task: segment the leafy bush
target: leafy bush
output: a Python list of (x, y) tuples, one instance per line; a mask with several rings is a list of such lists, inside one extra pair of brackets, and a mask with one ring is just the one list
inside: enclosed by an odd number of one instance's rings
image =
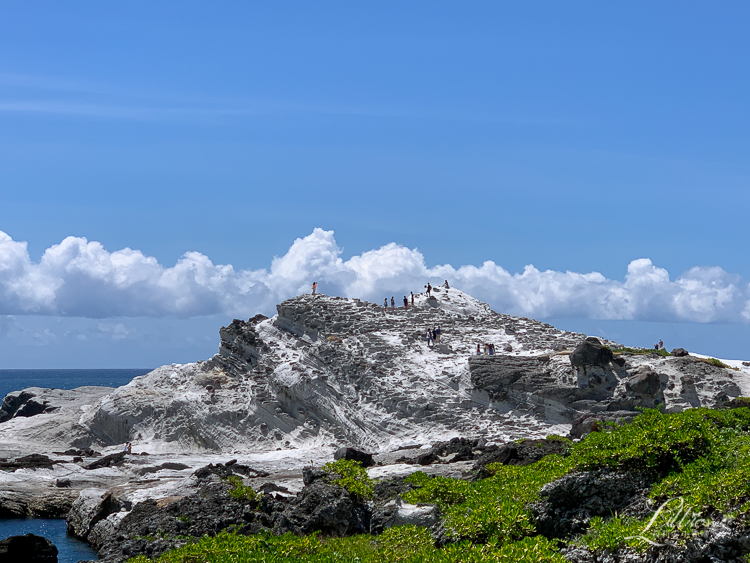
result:
[(410, 477), (409, 482), (421, 487), (406, 493), (403, 497), (408, 503), (434, 503), (441, 507), (444, 514), (444, 526), (447, 536), (454, 541), (467, 540), (480, 543), (489, 542), (512, 542), (534, 532), (533, 518), (527, 505), (538, 498), (539, 491), (543, 485), (563, 475), (570, 470), (570, 461), (557, 455), (550, 455), (536, 463), (526, 466), (508, 466), (500, 464), (491, 464), (486, 468), (494, 474), (489, 478), (472, 483), (466, 481), (441, 477), (430, 478), (423, 474)]
[(373, 481), (358, 461), (342, 459), (336, 461), (327, 463), (323, 466), (323, 470), (327, 472), (339, 476), (332, 481), (341, 486), (351, 493), (364, 500), (369, 499), (373, 496)]
[(229, 490), (229, 494), (236, 499), (246, 501), (255, 501), (259, 500), (259, 495), (253, 488), (244, 484), (242, 478), (236, 475), (230, 475), (222, 479), (233, 487)]

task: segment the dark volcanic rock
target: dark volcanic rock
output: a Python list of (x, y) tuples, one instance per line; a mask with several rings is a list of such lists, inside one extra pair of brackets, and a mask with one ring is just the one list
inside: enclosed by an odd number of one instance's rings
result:
[[(543, 535), (549, 538), (566, 538), (585, 530), (590, 520), (595, 516), (608, 517), (616, 513), (641, 517), (653, 509), (643, 501), (648, 488), (655, 480), (650, 476), (638, 473), (604, 470), (569, 474), (544, 486), (540, 493), (540, 500), (532, 506), (537, 530)], [(630, 504), (634, 509), (628, 511)]]
[(597, 338), (592, 337), (588, 337), (571, 353), (570, 358), (571, 365), (574, 367), (585, 367), (590, 366), (605, 367), (614, 361), (614, 355), (610, 349), (602, 344)]
[(372, 454), (364, 452), (355, 448), (349, 447), (341, 447), (335, 452), (334, 457), (335, 460), (343, 459), (357, 461), (364, 467), (370, 467), (375, 465)]
[(12, 536), (0, 541), (0, 561), (3, 563), (57, 563), (58, 559), (58, 549), (47, 539), (43, 537), (31, 534), (27, 534), (22, 536)]
[(85, 466), (84, 465), (84, 469), (91, 470), (100, 468), (116, 466), (121, 465), (124, 463), (127, 452), (118, 452), (103, 457)]
[(547, 455), (556, 454), (567, 457), (570, 443), (560, 440), (536, 439), (538, 440), (527, 439), (520, 442), (513, 442), (482, 454), (477, 460), (472, 469), (475, 473), (477, 478), (484, 478), (490, 475), (486, 468), (487, 464), (498, 463), (506, 465), (527, 465), (538, 461)]
[(53, 460), (44, 455), (38, 454), (32, 454), (30, 455), (17, 458), (13, 461), (0, 461), (0, 470), (13, 471), (20, 469), (27, 469), (50, 468), (55, 464), (61, 462), (57, 460)]
[(548, 356), (530, 357), (495, 355), (490, 356), (477, 355), (469, 357), (469, 366), (472, 384), (477, 388), (486, 390), (494, 400), (505, 400), (511, 386), (522, 378), (539, 381), (547, 372)]
[(47, 408), (46, 402), (37, 400), (35, 393), (24, 390), (10, 393), (5, 396), (0, 407), (0, 424), (15, 417), (30, 417), (44, 412)]
[(681, 357), (689, 356), (689, 355), (688, 351), (683, 348), (674, 348), (670, 353), (672, 356)]
[[(199, 479), (205, 479), (213, 475), (221, 479), (225, 478), (231, 475), (240, 475), (250, 477), (266, 477), (270, 475), (267, 471), (259, 470), (242, 464), (238, 464), (236, 459), (228, 461), (224, 464), (210, 464), (195, 471), (193, 475)], [(162, 468), (168, 468), (162, 466)]]
[(319, 480), (304, 488), (280, 516), (273, 531), (280, 534), (291, 532), (297, 534), (309, 534), (318, 530), (326, 535), (340, 536), (369, 532), (370, 524), (370, 511), (366, 506), (356, 501), (343, 487)]

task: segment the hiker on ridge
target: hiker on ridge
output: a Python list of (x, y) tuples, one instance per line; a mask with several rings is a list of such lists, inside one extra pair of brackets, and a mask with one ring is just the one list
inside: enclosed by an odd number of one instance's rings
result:
[(426, 293), (428, 297), (431, 295), (432, 287), (428, 281), (428, 283), (426, 287)]
[(312, 287), (312, 295), (316, 295), (317, 282), (313, 282)]
[(395, 301), (393, 295), (391, 298), (391, 308), (394, 309), (395, 309)]
[(388, 301), (386, 297), (384, 300), (384, 308), (387, 309), (388, 307)]
[(403, 299), (404, 309), (407, 310), (408, 310), (408, 300), (406, 296), (404, 296)]
[(413, 292), (409, 292), (411, 293), (411, 304), (413, 308), (414, 306), (414, 296)]

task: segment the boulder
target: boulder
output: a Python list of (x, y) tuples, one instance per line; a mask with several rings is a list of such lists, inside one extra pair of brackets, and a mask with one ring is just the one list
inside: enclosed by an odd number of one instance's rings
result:
[(370, 526), (370, 512), (368, 508), (356, 500), (341, 486), (318, 480), (304, 488), (282, 513), (275, 524), (274, 532), (280, 534), (290, 532), (300, 535), (306, 535), (318, 531), (325, 535), (336, 536), (343, 536), (359, 533), (368, 533)]
[(120, 506), (106, 489), (83, 489), (71, 507), (67, 517), (67, 533), (79, 539), (85, 540), (94, 525), (111, 514), (120, 510)]
[(357, 461), (364, 467), (370, 467), (375, 465), (372, 454), (350, 447), (341, 447), (335, 452), (334, 457), (335, 460), (343, 459)]
[(511, 387), (522, 378), (528, 382), (544, 381), (548, 368), (549, 356), (526, 357), (518, 356), (494, 355), (490, 356), (474, 355), (469, 358), (469, 366), (472, 384), (476, 388), (486, 390), (492, 398), (498, 400), (505, 400)]
[(58, 559), (58, 549), (51, 541), (43, 537), (32, 534), (27, 534), (22, 536), (12, 536), (0, 541), (0, 560), (4, 563), (57, 563)]
[(613, 362), (614, 356), (611, 350), (605, 346), (596, 337), (588, 337), (573, 351), (569, 357), (572, 366), (578, 368), (585, 368), (589, 366), (605, 367)]
[(540, 500), (531, 507), (535, 518), (536, 529), (543, 535), (549, 538), (568, 538), (585, 530), (590, 520), (595, 516), (608, 517), (616, 513), (642, 517), (651, 510), (647, 502), (642, 502), (649, 487), (653, 482), (651, 476), (639, 473), (605, 470), (570, 473), (544, 486), (540, 492)]
[(681, 357), (689, 356), (689, 355), (688, 351), (683, 348), (674, 348), (670, 353), (672, 356)]

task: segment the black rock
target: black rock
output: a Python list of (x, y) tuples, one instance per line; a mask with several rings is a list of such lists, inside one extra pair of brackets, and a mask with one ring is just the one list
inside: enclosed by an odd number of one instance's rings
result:
[(341, 447), (335, 452), (334, 457), (335, 460), (345, 459), (359, 462), (364, 468), (376, 465), (373, 459), (373, 455), (351, 447)]
[(0, 469), (5, 470), (14, 471), (18, 469), (26, 469), (49, 468), (60, 461), (51, 459), (45, 455), (37, 454), (32, 454), (30, 455), (17, 458), (13, 461), (4, 461), (0, 462)]
[(117, 466), (122, 464), (125, 460), (126, 452), (119, 452), (117, 453), (108, 455), (101, 458), (85, 466), (84, 465), (84, 469), (90, 470), (107, 467)]
[(305, 535), (318, 531), (325, 535), (340, 536), (369, 532), (371, 511), (365, 505), (360, 503), (341, 486), (318, 480), (303, 489), (279, 517), (274, 528), (274, 532), (280, 534), (290, 532), (301, 535)]
[(3, 563), (57, 563), (58, 559), (58, 549), (47, 539), (43, 537), (31, 534), (27, 534), (22, 536), (12, 536), (0, 541), (0, 560)]
[(672, 356), (681, 357), (689, 356), (689, 355), (688, 351), (683, 348), (674, 348), (670, 353)]
[(549, 538), (567, 538), (585, 530), (590, 520), (595, 516), (608, 517), (616, 513), (637, 517), (643, 517), (654, 509), (645, 502), (646, 491), (654, 481), (654, 476), (642, 473), (604, 470), (572, 473), (545, 485), (540, 492), (540, 501), (532, 505), (537, 530), (543, 535)]
[(595, 337), (588, 337), (572, 352), (569, 358), (570, 362), (573, 367), (581, 367), (592, 366), (605, 367), (614, 361), (614, 356), (611, 350), (605, 346)]
[(498, 463), (505, 465), (528, 465), (538, 461), (547, 455), (554, 454), (567, 456), (569, 451), (569, 443), (561, 440), (535, 439), (526, 439), (521, 442), (512, 442), (491, 450), (487, 451), (478, 458), (472, 469), (479, 479), (487, 477), (491, 474), (486, 468), (487, 464)]
[[(200, 479), (205, 479), (213, 475), (223, 479), (231, 475), (241, 475), (249, 477), (266, 477), (270, 475), (267, 471), (257, 470), (251, 467), (242, 464), (238, 464), (236, 459), (231, 460), (224, 464), (219, 463), (215, 465), (210, 464), (195, 471), (193, 475)], [(162, 464), (162, 468), (169, 469), (173, 469), (177, 467), (165, 467), (165, 464)], [(174, 464), (178, 466), (183, 464)], [(186, 465), (183, 469), (187, 468)]]

